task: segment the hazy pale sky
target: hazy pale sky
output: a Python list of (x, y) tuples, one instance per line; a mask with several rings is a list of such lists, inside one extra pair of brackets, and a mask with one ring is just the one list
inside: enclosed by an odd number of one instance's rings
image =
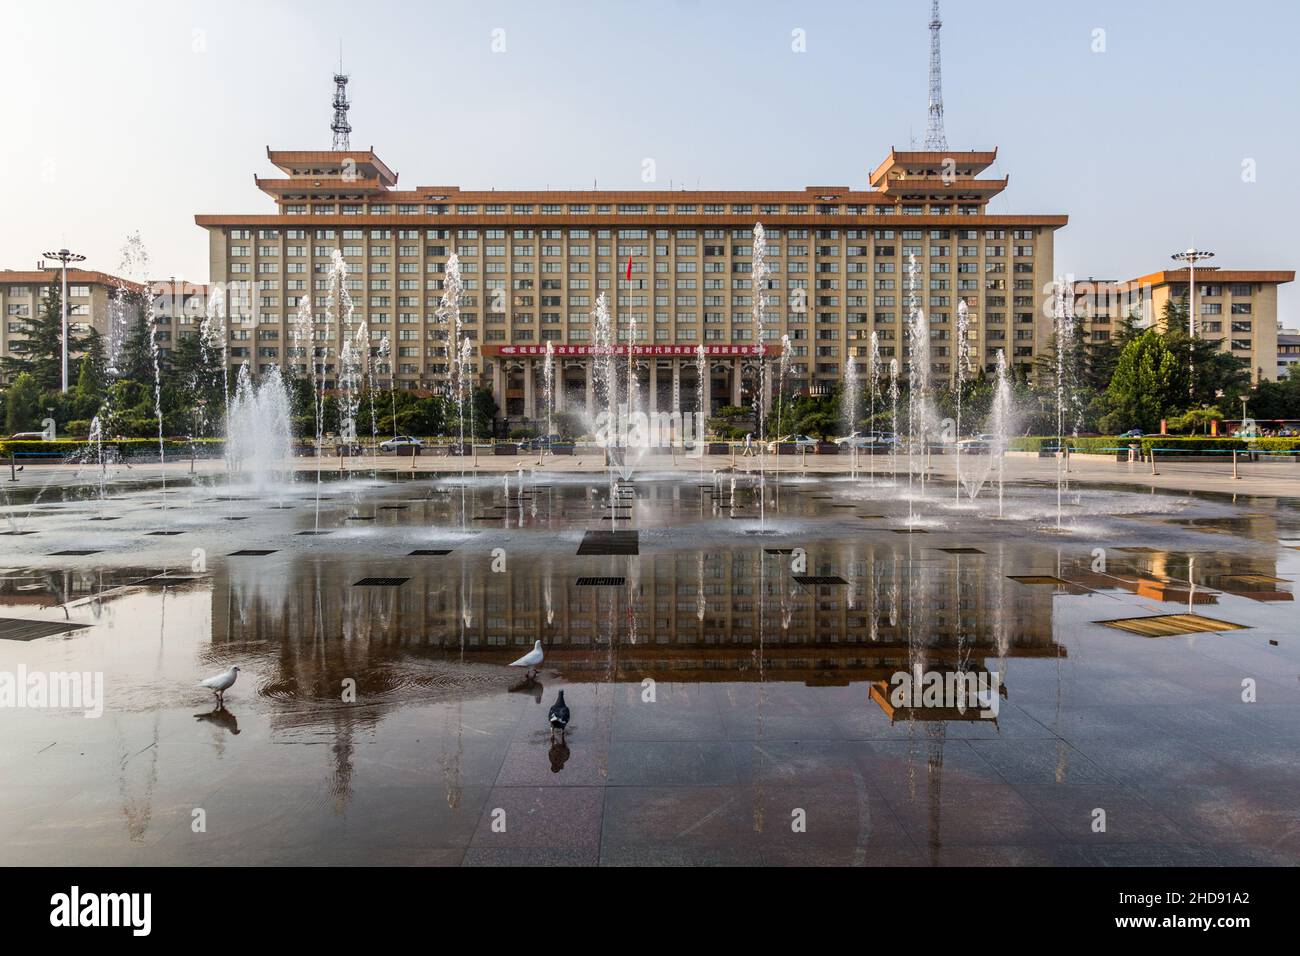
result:
[[(251, 177), (274, 174), (264, 148), (329, 148), (332, 83), (341, 38), (351, 83), (353, 147), (373, 146), (406, 186), (642, 188), (642, 160), (655, 160), (658, 188), (802, 188), (807, 185), (866, 185), (866, 175), (890, 149), (924, 140), (927, 95), (929, 0), (802, 2), (706, 0), (519, 0), (515, 2), (359, 2), (3, 0), (0, 17), (6, 128), (0, 136), (0, 268), (31, 268), (43, 250), (66, 245), (88, 256), (87, 266), (115, 272), (126, 234), (140, 231), (157, 275), (207, 280), (206, 235), (192, 220), (196, 213), (272, 211)], [(1289, 0), (1075, 0), (948, 0), (943, 4), (944, 88), (950, 148), (1001, 148), (995, 174), (1012, 176), (992, 212), (1067, 213), (1072, 221), (1057, 237), (1057, 270), (1083, 276), (1131, 278), (1167, 266), (1170, 253), (1194, 243), (1217, 252), (1221, 267), (1295, 268), (1300, 258), (1300, 196), (1291, 177), (1299, 153), (1300, 6)], [(1300, 292), (1284, 288), (1282, 318), (1300, 325)], [(806, 53), (791, 50), (794, 30), (805, 31)]]

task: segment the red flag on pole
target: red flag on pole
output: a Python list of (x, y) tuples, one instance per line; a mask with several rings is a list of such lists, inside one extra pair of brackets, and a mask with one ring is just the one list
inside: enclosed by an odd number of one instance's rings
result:
[(632, 273), (632, 258), (633, 257), (629, 256), (627, 264), (626, 273), (626, 277), (629, 282), (631, 281)]

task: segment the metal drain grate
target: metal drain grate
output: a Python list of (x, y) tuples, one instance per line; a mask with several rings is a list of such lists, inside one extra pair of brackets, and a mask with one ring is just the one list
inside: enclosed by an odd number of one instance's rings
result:
[(794, 549), (784, 549), (771, 548), (765, 549), (765, 553), (769, 555), (791, 555), (794, 553)]
[(0, 532), (0, 535), (7, 536), (27, 536), (36, 534), (38, 532), (30, 531), (7, 531), (3, 532)]
[(1024, 585), (1039, 585), (1066, 586), (1067, 582), (1058, 577), (1047, 575), (1013, 575), (1007, 577), (1011, 580)]
[(408, 553), (412, 556), (445, 556), (452, 553), (452, 549), (416, 549)]
[(577, 555), (639, 555), (639, 531), (615, 531), (589, 531), (585, 533), (577, 551)]
[(352, 587), (399, 587), (407, 583), (410, 579), (406, 577), (372, 577), (362, 579), (354, 583)]
[(223, 520), (232, 521), (239, 521), (248, 520), (248, 516), (226, 516)]
[(351, 521), (372, 521), (376, 520), (374, 516), (347, 516), (344, 520)]
[(626, 579), (622, 577), (583, 577), (576, 580), (576, 586), (583, 587), (616, 587), (624, 585)]
[(1136, 546), (1132, 547), (1124, 547), (1113, 549), (1122, 553), (1141, 554), (1157, 554), (1162, 553), (1158, 549), (1142, 546)]
[(88, 556), (102, 553), (98, 550), (92, 550), (70, 549), (52, 553), (50, 556)]
[(322, 536), (330, 534), (332, 532), (324, 530), (313, 530), (309, 531), (303, 531), (295, 533), (296, 536)]
[(884, 520), (886, 516), (882, 515), (873, 515), (861, 514), (856, 516), (860, 519), (867, 520)]
[(87, 520), (97, 522), (115, 521), (120, 520), (120, 516), (106, 516), (102, 517), (92, 517)]
[(391, 511), (396, 510), (407, 510), (408, 506), (404, 505), (385, 505), (379, 507), (379, 510)]
[(50, 622), (8, 618), (0, 618), (0, 640), (21, 641), (29, 641), (90, 627), (91, 625), (66, 622)]
[(921, 535), (931, 533), (927, 530), (921, 529), (894, 529), (892, 533), (903, 535)]
[(154, 531), (146, 533), (146, 536), (176, 536), (184, 534), (184, 532), (178, 531)]
[(837, 576), (795, 576), (791, 579), (801, 585), (806, 587), (823, 586), (847, 586), (848, 582), (844, 578)]
[(943, 548), (939, 551), (952, 555), (982, 555), (986, 553), (981, 550), (974, 548)]
[(1178, 614), (1094, 622), (1105, 626), (1152, 638), (1248, 629), (1245, 626), (1192, 614)]
[(269, 550), (255, 549), (242, 549), (228, 555), (232, 557), (239, 556), (245, 556), (252, 557), (269, 556), (278, 552), (274, 549)]

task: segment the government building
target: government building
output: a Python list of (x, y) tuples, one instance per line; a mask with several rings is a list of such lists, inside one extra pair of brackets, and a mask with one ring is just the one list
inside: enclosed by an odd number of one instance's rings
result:
[[(932, 381), (953, 380), (964, 349), (969, 370), (994, 369), (1000, 350), (1017, 370), (1031, 375), (1035, 358), (1050, 347), (1054, 232), (1068, 222), (1064, 215), (990, 214), (987, 204), (1006, 189), (1008, 178), (981, 178), (997, 159), (997, 152), (893, 151), (868, 175), (866, 187), (811, 186), (799, 191), (465, 191), (453, 186), (398, 187), (398, 175), (371, 150), (267, 151), (280, 176), (255, 179), (274, 210), (195, 216), (210, 237), (210, 283), (226, 290), (231, 364), (310, 375), (313, 359), (292, 339), (292, 321), (304, 295), (312, 298), (315, 363), (329, 388), (337, 384), (342, 327), (325, 312), (334, 252), (342, 253), (355, 310), (351, 328), (367, 323), (374, 376), (379, 385), (434, 393), (447, 388), (449, 328), (438, 317), (449, 255), (457, 254), (464, 283), (461, 322), (476, 351), (468, 370), (493, 391), (503, 413), (515, 419), (542, 418), (541, 370), (548, 343), (555, 357), (555, 407), (577, 411), (590, 407), (595, 356), (593, 315), (598, 295), (606, 294), (621, 357), (630, 348), (640, 390), (655, 411), (698, 410), (700, 346), (704, 346), (709, 409), (757, 402), (761, 362), (776, 362), (788, 337), (786, 390), (822, 394), (844, 378), (846, 362), (856, 362), (862, 379), (871, 374), (871, 335), (876, 333), (883, 372), (894, 359), (906, 377), (911, 259), (917, 262), (916, 295), (930, 322)], [(769, 275), (766, 289), (752, 289), (754, 226), (765, 226)], [(971, 315), (968, 341), (956, 339), (956, 315), (963, 298)], [(754, 318), (755, 296), (763, 296), (762, 340)], [(388, 361), (379, 348), (385, 337), (392, 346)]]

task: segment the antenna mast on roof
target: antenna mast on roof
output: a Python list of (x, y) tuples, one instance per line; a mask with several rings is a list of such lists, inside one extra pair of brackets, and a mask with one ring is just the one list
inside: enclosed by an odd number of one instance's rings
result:
[(940, 33), (942, 25), (939, 8), (939, 0), (933, 0), (931, 21), (929, 27), (931, 34), (931, 42), (929, 76), (929, 91), (928, 124), (925, 145), (926, 151), (946, 151), (948, 147), (944, 127), (944, 114), (942, 90), (940, 43)]
[(347, 96), (347, 85), (350, 77), (342, 71), (342, 45), (340, 41), (340, 49), (339, 70), (334, 74), (335, 91), (333, 99), (334, 118), (331, 127), (333, 134), (333, 141), (332, 150), (337, 151), (350, 151), (350, 136), (351, 128), (347, 116), (350, 105)]

